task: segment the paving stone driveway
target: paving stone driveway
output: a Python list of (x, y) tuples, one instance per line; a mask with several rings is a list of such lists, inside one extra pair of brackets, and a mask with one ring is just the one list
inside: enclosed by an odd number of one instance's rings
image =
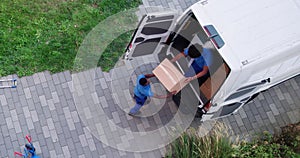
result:
[[(78, 116), (83, 114), (91, 119), (89, 114), (93, 114), (93, 109), (77, 110), (73, 96), (74, 92), (73, 79), (69, 71), (53, 74), (46, 71), (18, 79), (18, 87), (15, 89), (0, 89), (0, 157), (13, 157), (13, 151), (21, 151), (25, 142), (25, 135), (30, 134), (37, 149), (37, 153), (42, 157), (109, 157), (144, 157), (148, 158), (159, 157), (165, 152), (163, 148), (145, 152), (127, 152), (116, 149), (106, 145), (97, 139), (98, 137), (90, 133), (92, 130), (82, 122), (84, 121)], [(280, 127), (300, 120), (300, 75), (289, 80), (262, 93), (255, 99), (245, 106), (236, 114), (222, 119), (232, 130), (237, 135), (241, 134), (245, 135), (266, 130), (273, 131)], [(135, 131), (148, 131), (157, 126), (161, 126), (167, 123), (173, 116), (177, 109), (171, 99), (163, 100), (164, 106), (155, 108), (150, 107), (144, 109), (143, 114), (151, 116), (152, 113), (160, 113), (152, 117), (133, 118), (125, 114), (130, 107), (125, 107), (122, 109), (118, 106), (123, 100), (133, 103), (129, 95), (130, 91), (127, 87), (134, 82), (134, 76), (129, 82), (120, 82), (125, 77), (133, 74), (124, 74), (122, 66), (113, 71), (119, 71), (119, 76), (115, 76), (121, 87), (124, 87), (124, 95), (116, 101), (114, 95), (110, 89), (114, 80), (113, 72), (109, 73), (102, 72), (100, 68), (87, 71), (76, 74), (80, 80), (86, 81), (86, 76), (95, 75), (93, 79), (95, 86), (95, 91), (91, 93), (91, 97), (87, 104), (101, 104), (107, 120), (115, 123), (120, 127)], [(143, 0), (143, 5), (149, 5), (169, 7), (183, 10), (197, 1), (179, 0)], [(122, 143), (127, 142), (130, 149), (131, 143), (136, 143), (134, 138), (129, 135), (116, 131), (110, 134), (106, 129), (112, 130), (114, 127), (109, 124), (106, 126), (102, 126), (104, 137), (110, 140), (119, 141)], [(137, 74), (154, 68), (156, 64), (140, 67), (139, 71), (132, 67), (133, 72)], [(89, 91), (88, 84), (81, 87), (84, 93)], [(158, 84), (155, 89), (159, 94), (164, 92)], [(162, 100), (150, 100), (149, 103), (154, 102), (158, 103)], [(9, 76), (6, 78), (12, 78), (18, 76)], [(140, 64), (146, 62), (141, 59)]]

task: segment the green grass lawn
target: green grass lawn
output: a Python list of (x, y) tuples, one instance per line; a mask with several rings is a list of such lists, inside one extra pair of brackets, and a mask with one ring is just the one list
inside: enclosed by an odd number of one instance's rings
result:
[[(1, 0), (0, 5), (0, 76), (12, 74), (16, 74), (20, 76), (32, 75), (34, 73), (48, 70), (53, 73), (68, 70), (72, 70), (74, 59), (82, 41), (92, 28), (107, 17), (130, 8), (136, 7), (140, 4), (140, 0), (53, 0)], [(130, 33), (125, 33), (113, 42), (117, 42), (114, 47), (108, 47), (103, 56), (102, 62), (98, 64), (102, 69), (107, 71), (114, 66), (114, 63), (124, 51), (125, 48), (130, 39)]]

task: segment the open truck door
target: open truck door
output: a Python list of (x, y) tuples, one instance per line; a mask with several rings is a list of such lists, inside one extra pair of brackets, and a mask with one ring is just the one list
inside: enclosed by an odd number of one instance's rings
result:
[(130, 43), (128, 45), (126, 50), (125, 59), (128, 60), (132, 60), (137, 57), (144, 56), (152, 54), (158, 54), (163, 47), (164, 46), (163, 44), (167, 39), (170, 34), (174, 28), (176, 19), (177, 19), (178, 15), (176, 12), (168, 12), (164, 13), (158, 12), (157, 13), (153, 13), (149, 14), (143, 16), (137, 28), (134, 33)]

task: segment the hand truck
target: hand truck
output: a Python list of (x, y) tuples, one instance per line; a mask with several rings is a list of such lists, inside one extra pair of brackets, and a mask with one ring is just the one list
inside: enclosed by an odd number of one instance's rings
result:
[[(0, 88), (16, 88), (17, 86), (17, 79), (3, 79), (5, 80), (0, 80), (1, 86), (0, 84)], [(4, 84), (5, 83), (7, 84)]]
[(32, 143), (32, 141), (31, 136), (27, 135), (26, 134), (26, 138), (28, 142), (26, 145), (25, 143), (24, 154), (20, 152), (14, 152), (14, 156), (20, 156), (24, 158), (40, 158), (40, 157), (36, 155), (35, 148)]

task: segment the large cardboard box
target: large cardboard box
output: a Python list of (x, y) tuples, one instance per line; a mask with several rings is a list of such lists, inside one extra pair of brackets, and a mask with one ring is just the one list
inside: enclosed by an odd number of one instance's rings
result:
[(189, 83), (184, 82), (186, 78), (183, 75), (173, 64), (169, 59), (164, 59), (153, 71), (153, 73), (169, 92), (177, 91), (178, 92), (185, 86)]

